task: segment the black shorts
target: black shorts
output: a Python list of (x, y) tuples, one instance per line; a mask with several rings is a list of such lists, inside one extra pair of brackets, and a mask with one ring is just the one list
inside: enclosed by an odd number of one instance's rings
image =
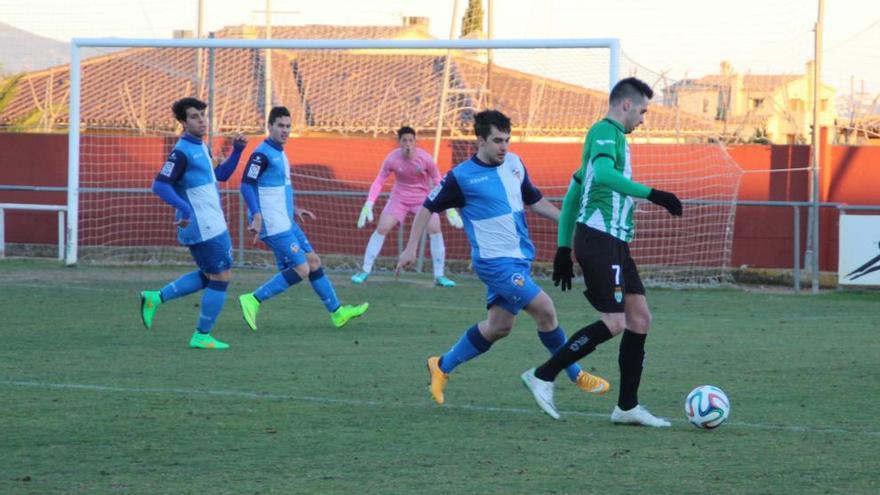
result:
[(584, 294), (595, 309), (603, 313), (624, 313), (624, 294), (646, 294), (635, 263), (631, 256), (628, 243), (602, 231), (577, 223), (574, 236), (574, 249), (576, 258), (582, 270), (587, 289)]

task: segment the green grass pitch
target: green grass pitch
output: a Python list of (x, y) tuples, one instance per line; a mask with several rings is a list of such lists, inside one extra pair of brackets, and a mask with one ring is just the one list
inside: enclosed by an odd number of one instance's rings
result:
[[(874, 416), (880, 395), (880, 293), (830, 292), (814, 296), (750, 290), (648, 290), (655, 323), (649, 338), (640, 400), (656, 414), (672, 419), (672, 428), (663, 430), (611, 425), (608, 416), (616, 400), (616, 389), (606, 397), (587, 396), (560, 376), (556, 400), (565, 420), (557, 422), (540, 413), (518, 375), (547, 358), (530, 318), (523, 313), (510, 337), (454, 372), (446, 391), (447, 406), (434, 406), (426, 387), (425, 358), (446, 351), (467, 327), (485, 317), (483, 286), (472, 276), (459, 276), (457, 289), (432, 288), (428, 275), (374, 276), (363, 286), (351, 286), (346, 273), (331, 275), (343, 303), (371, 302), (369, 313), (337, 331), (309, 286), (305, 283), (262, 305), (258, 332), (250, 332), (242, 321), (235, 296), (253, 289), (272, 274), (261, 270), (237, 270), (215, 334), (233, 347), (226, 351), (195, 351), (186, 347), (197, 316), (198, 294), (161, 306), (151, 331), (140, 325), (137, 296), (140, 289), (156, 289), (190, 267), (63, 268), (49, 262), (6, 260), (0, 268), (0, 493), (230, 493), (376, 494), (791, 493), (880, 493), (877, 454), (880, 432)], [(684, 421), (683, 402), (688, 390), (703, 383), (720, 386), (732, 401), (731, 421), (713, 432), (698, 431)], [(555, 303), (568, 334), (597, 318), (578, 289), (564, 294), (542, 280)], [(618, 385), (617, 339), (602, 346), (582, 364)]]

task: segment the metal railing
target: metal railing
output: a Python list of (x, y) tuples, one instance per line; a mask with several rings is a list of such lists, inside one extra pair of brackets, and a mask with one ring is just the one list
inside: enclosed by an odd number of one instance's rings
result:
[(58, 260), (63, 262), (65, 253), (65, 216), (67, 209), (66, 205), (25, 204), (17, 203), (0, 203), (0, 258), (5, 257), (5, 210), (48, 211), (54, 211), (58, 213)]
[[(807, 208), (809, 220), (812, 220), (814, 203), (807, 201), (766, 201), (740, 200), (733, 203), (736, 207), (750, 206), (767, 207), (783, 207), (792, 209), (792, 225), (793, 285), (795, 291), (801, 291), (801, 272), (802, 268), (801, 257), (801, 208)], [(0, 185), (0, 191), (57, 192), (66, 193), (68, 188), (61, 186)], [(880, 211), (880, 205), (853, 205), (835, 202), (819, 203), (820, 208), (833, 208), (842, 213), (849, 211)], [(153, 194), (149, 188), (80, 188), (80, 192), (91, 193), (101, 192), (108, 193), (122, 193)], [(300, 196), (329, 196), (366, 197), (366, 192), (326, 191), (311, 191), (299, 190), (295, 193)], [(239, 214), (239, 259), (243, 259), (245, 231), (244, 214)], [(727, 205), (731, 203), (722, 201), (695, 200), (683, 200), (683, 204), (700, 205)], [(398, 250), (402, 250), (405, 240), (402, 228), (398, 228)], [(222, 195), (239, 194), (237, 189), (221, 189)], [(560, 202), (562, 197), (547, 197), (549, 201)], [(424, 247), (421, 246), (419, 260), (424, 257)], [(54, 210), (62, 216), (64, 211)], [(51, 206), (55, 208), (66, 208), (59, 206)], [(2, 218), (0, 218), (0, 226), (2, 226)], [(4, 239), (0, 232), (0, 240)]]

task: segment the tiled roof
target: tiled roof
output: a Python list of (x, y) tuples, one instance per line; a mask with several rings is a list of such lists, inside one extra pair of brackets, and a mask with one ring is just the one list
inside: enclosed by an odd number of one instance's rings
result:
[[(427, 37), (427, 29), (421, 25), (405, 26), (347, 26), (325, 25), (304, 25), (302, 26), (273, 26), (271, 33), (273, 39), (397, 39), (411, 33), (420, 33)], [(239, 25), (241, 26), (228, 26), (215, 33), (216, 38), (265, 38), (265, 27), (259, 26)]]
[[(390, 133), (404, 123), (420, 128), (435, 127), (445, 56), (430, 54), (399, 54), (328, 51), (300, 51), (277, 49), (272, 51), (272, 104), (287, 106), (292, 111), (294, 132)], [(137, 48), (89, 59), (83, 62), (81, 118), (85, 129), (106, 128), (121, 132), (147, 130), (173, 131), (177, 127), (170, 114), (170, 105), (175, 98), (192, 95), (208, 100), (207, 70), (210, 51), (202, 50), (200, 67), (198, 49)], [(492, 75), (491, 105), (511, 115), (516, 131), (535, 136), (582, 136), (591, 125), (602, 117), (607, 107), (607, 93), (597, 91), (494, 65)], [(217, 132), (244, 131), (261, 133), (263, 126), (263, 50), (226, 49), (213, 51), (214, 77), (213, 113)], [(33, 124), (39, 116), (52, 121), (52, 127), (66, 126), (68, 118), (69, 66), (64, 66), (23, 75), (8, 98), (0, 94), (0, 126)], [(445, 124), (469, 136), (473, 112), (486, 107), (486, 64), (460, 53), (453, 58)], [(677, 127), (682, 132), (712, 133), (714, 122), (654, 104), (640, 133), (672, 135)], [(391, 37), (421, 27), (377, 29), (356, 27), (304, 26), (273, 28), (273, 37), (367, 36)], [(235, 36), (234, 28), (225, 28), (223, 36)]]

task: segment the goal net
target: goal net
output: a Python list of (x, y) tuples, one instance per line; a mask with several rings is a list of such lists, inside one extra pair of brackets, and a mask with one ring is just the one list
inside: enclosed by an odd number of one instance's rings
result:
[[(74, 56), (71, 73), (70, 166), (72, 211), (67, 263), (189, 263), (189, 252), (177, 245), (172, 209), (150, 192), (150, 184), (179, 136), (180, 128), (171, 115), (172, 102), (192, 95), (209, 103), (209, 147), (217, 160), (230, 153), (232, 134), (246, 132), (250, 141), (230, 182), (218, 183), (237, 263), (271, 264), (270, 253), (247, 236), (245, 208), (238, 193), (241, 171), (250, 152), (264, 139), (266, 112), (271, 106), (284, 105), (292, 112), (293, 132), (284, 150), (290, 161), (297, 206), (313, 211), (317, 218), (301, 222), (313, 246), (331, 269), (357, 269), (374, 224), (358, 230), (355, 221), (385, 155), (397, 146), (395, 131), (404, 124), (417, 129), (417, 144), (435, 157), (442, 174), (474, 153), (473, 114), (487, 108), (499, 109), (513, 120), (511, 151), (522, 157), (533, 181), (558, 206), (573, 173), (580, 164), (583, 139), (590, 126), (605, 114), (610, 83), (622, 76), (617, 45), (613, 40), (581, 40), (544, 42), (506, 41), (257, 40), (235, 39), (236, 33), (225, 33), (228, 38), (208, 40), (92, 40), (79, 44), (107, 50), (105, 54), (80, 60)], [(651, 204), (638, 204), (633, 251), (646, 279), (655, 284), (705, 284), (725, 281), (731, 246), (735, 199), (741, 171), (719, 144), (710, 144), (713, 123), (664, 107), (656, 96), (643, 128), (631, 136), (634, 180), (677, 193), (686, 202), (685, 217), (676, 220)], [(556, 224), (529, 214), (530, 231), (538, 249), (536, 267), (545, 268), (555, 252)], [(468, 271), (469, 249), (464, 233), (442, 221), (449, 271)], [(387, 268), (396, 259), (404, 234), (394, 234), (387, 239), (376, 267)], [(394, 181), (390, 179), (374, 209), (377, 219)]]

